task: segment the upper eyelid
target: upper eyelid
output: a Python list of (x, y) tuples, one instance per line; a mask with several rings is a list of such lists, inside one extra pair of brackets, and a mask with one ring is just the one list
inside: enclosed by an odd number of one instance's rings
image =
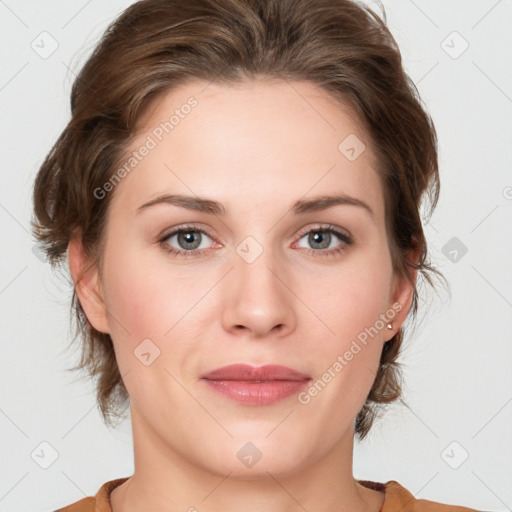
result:
[(333, 232), (336, 234), (344, 235), (350, 238), (352, 238), (351, 234), (347, 230), (343, 228), (334, 226), (328, 223), (326, 224), (321, 224), (317, 227), (313, 226), (314, 227), (307, 227), (300, 230), (298, 236), (302, 236), (312, 231), (328, 231)]

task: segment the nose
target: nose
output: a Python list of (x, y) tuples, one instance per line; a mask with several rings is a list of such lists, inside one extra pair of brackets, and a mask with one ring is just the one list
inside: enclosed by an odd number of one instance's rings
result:
[(283, 337), (296, 329), (296, 298), (286, 281), (286, 269), (269, 250), (265, 250), (255, 261), (249, 262), (237, 254), (234, 255), (234, 267), (228, 278), (222, 317), (222, 322), (224, 329), (232, 334), (246, 336), (259, 339), (269, 335)]

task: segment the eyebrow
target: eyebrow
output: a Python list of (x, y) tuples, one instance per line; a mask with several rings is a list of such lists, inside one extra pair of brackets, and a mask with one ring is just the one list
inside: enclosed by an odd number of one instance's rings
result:
[[(145, 203), (138, 208), (136, 212), (137, 215), (151, 207), (160, 204), (166, 204), (178, 206), (189, 210), (201, 212), (209, 214), (222, 216), (226, 214), (226, 210), (222, 204), (214, 200), (193, 196), (163, 194)], [(361, 207), (366, 211), (375, 219), (375, 214), (370, 206), (362, 200), (345, 194), (338, 194), (334, 195), (323, 195), (314, 197), (310, 199), (302, 199), (295, 202), (289, 211), (293, 214), (298, 215), (313, 212), (321, 211), (339, 205), (347, 205)]]

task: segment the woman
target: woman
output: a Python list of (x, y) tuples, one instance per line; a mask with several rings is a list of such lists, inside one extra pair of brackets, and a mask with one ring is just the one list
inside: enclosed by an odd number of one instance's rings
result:
[(401, 397), (398, 364), (405, 318), (416, 315), (418, 271), (432, 285), (431, 274), (441, 275), (429, 264), (419, 207), (426, 195), (434, 209), (439, 189), (436, 131), (402, 66), (399, 50), (384, 23), (371, 10), (347, 0), (145, 0), (132, 5), (111, 25), (75, 81), (72, 93), (72, 118), (41, 167), (34, 188), (34, 231), (54, 265), (66, 259), (75, 284), (73, 299), (83, 349), (81, 366), (97, 378), (97, 399), (105, 421), (111, 423), (129, 402), (135, 454), (134, 475), (106, 482), (96, 494), (59, 510), (68, 511), (219, 510), (323, 510), (376, 512), (472, 509), (419, 500), (397, 482), (358, 481), (351, 475), (354, 435), (365, 439), (381, 406)]

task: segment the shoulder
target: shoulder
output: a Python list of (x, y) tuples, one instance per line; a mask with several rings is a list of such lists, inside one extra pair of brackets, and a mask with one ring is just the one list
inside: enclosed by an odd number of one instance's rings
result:
[(64, 507), (58, 509), (53, 512), (87, 512), (91, 511), (91, 512), (95, 510), (95, 497), (90, 496), (82, 499)]
[[(390, 481), (386, 483), (386, 498), (382, 512), (394, 512), (400, 510), (403, 512), (479, 512), (475, 509), (449, 504), (440, 503), (425, 499), (416, 499), (413, 494), (396, 481)], [(388, 494), (390, 503), (388, 504)]]
[(385, 496), (384, 503), (380, 512), (474, 512), (481, 512), (475, 509), (456, 505), (441, 503), (425, 499), (416, 499), (413, 494), (404, 487), (398, 482), (393, 480), (383, 483), (359, 480), (359, 483), (369, 488), (385, 492)]
[(95, 496), (89, 496), (81, 499), (71, 504), (53, 511), (55, 512), (112, 512), (110, 502), (110, 494), (114, 488), (120, 485), (130, 477), (124, 477), (105, 482), (97, 492)]
[(94, 511), (95, 507), (95, 498), (90, 496), (89, 496), (64, 507), (55, 510), (55, 512), (83, 512)]

